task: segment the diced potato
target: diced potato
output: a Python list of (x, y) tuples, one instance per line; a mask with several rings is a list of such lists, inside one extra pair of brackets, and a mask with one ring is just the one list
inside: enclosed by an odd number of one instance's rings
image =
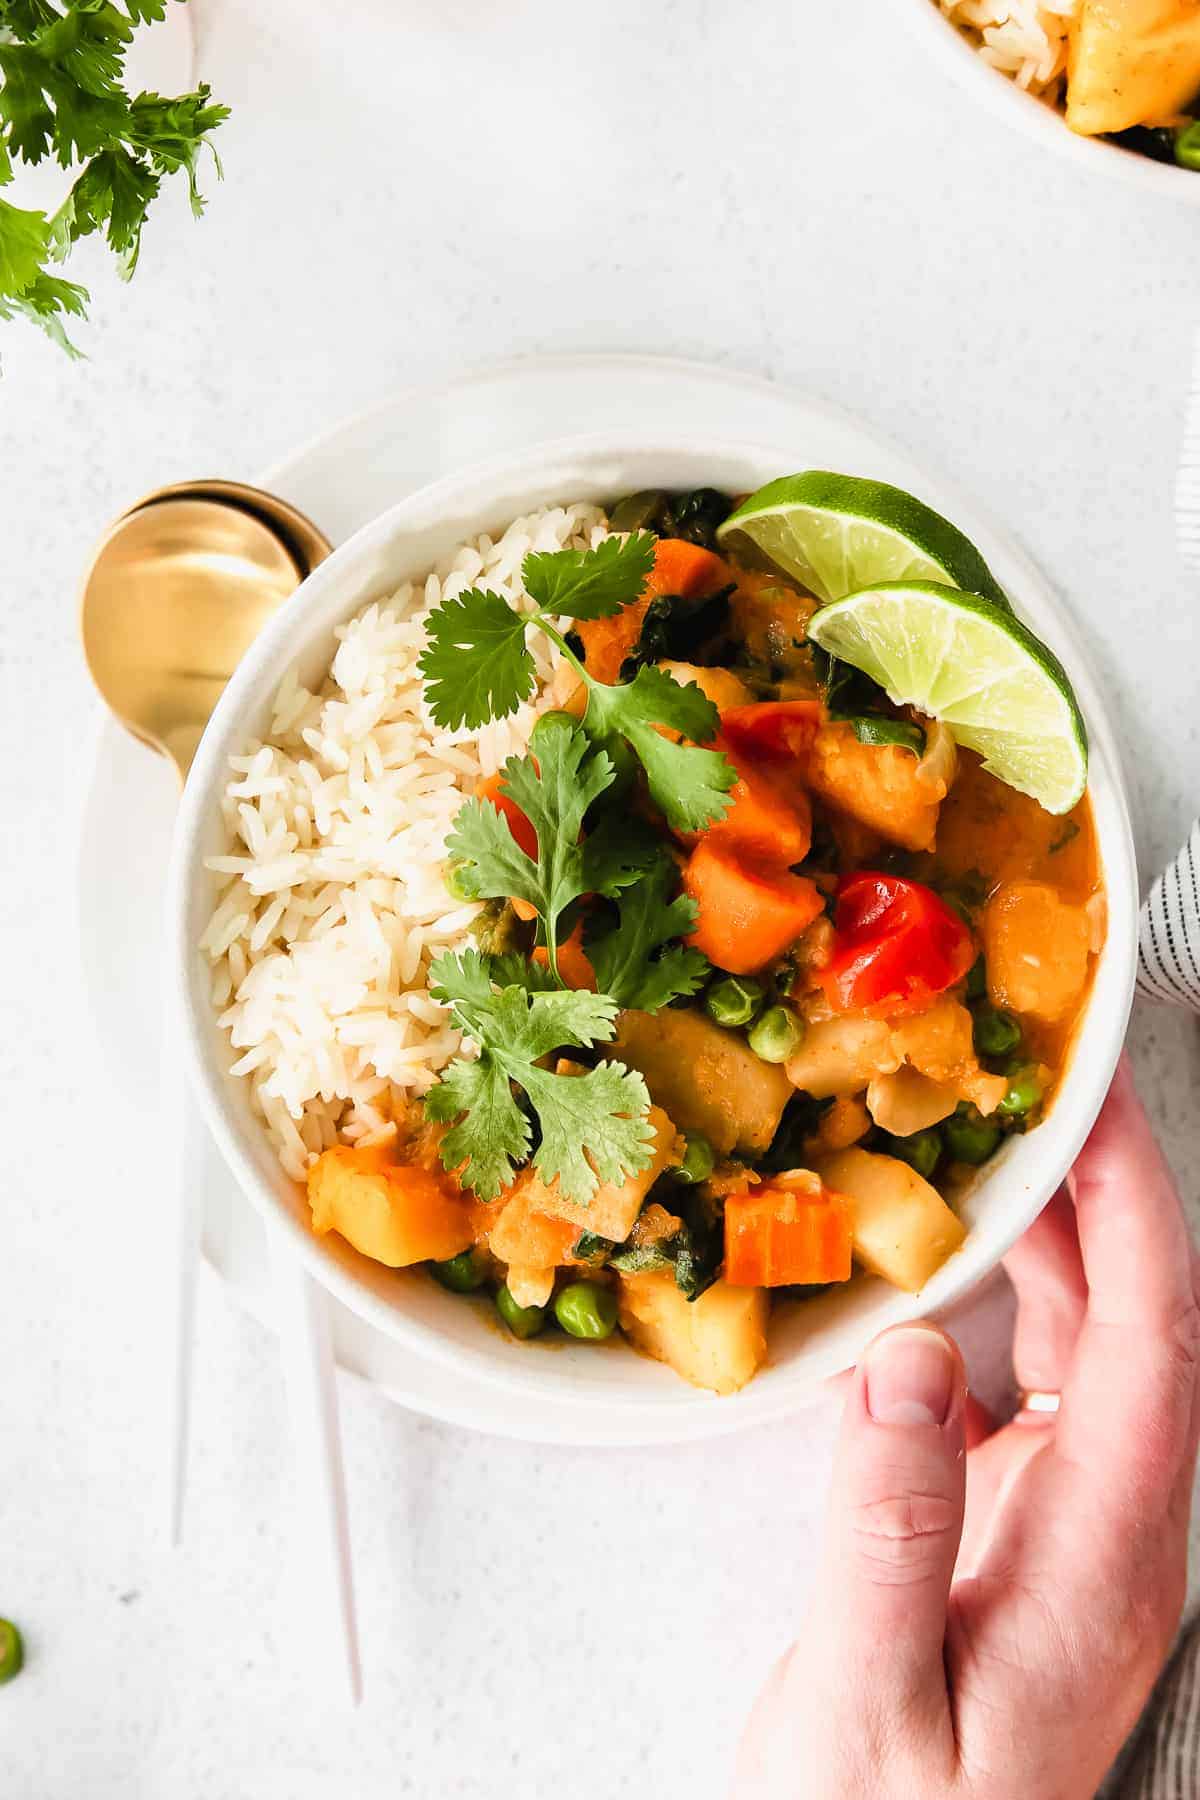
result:
[(915, 755), (896, 746), (877, 746), (860, 743), (849, 722), (827, 720), (819, 729), (807, 762), (806, 778), (813, 793), (889, 841), (917, 852), (933, 849), (940, 805), (948, 789), (944, 779), (923, 775)]
[(892, 1029), (892, 1043), (898, 1054), (929, 1079), (952, 1090), (956, 1098), (971, 1101), (985, 1117), (994, 1111), (1007, 1090), (1007, 1078), (989, 1074), (980, 1067), (974, 1048), (972, 1018), (965, 1005), (945, 994), (923, 1013), (896, 1023)]
[(714, 667), (706, 667), (669, 659), (658, 662), (657, 667), (670, 675), (681, 685), (695, 684), (719, 710), (751, 704), (754, 696), (744, 682), (732, 671)]
[(858, 1094), (878, 1075), (897, 1069), (904, 1054), (894, 1048), (888, 1023), (859, 1014), (845, 1014), (809, 1025), (804, 1040), (785, 1068), (789, 1083), (818, 1099)]
[(1200, 7), (1195, 0), (1083, 0), (1069, 36), (1066, 117), (1071, 130), (1088, 135), (1119, 132), (1136, 125), (1165, 123), (1188, 108), (1200, 88)]
[(841, 1097), (833, 1100), (820, 1118), (814, 1141), (820, 1149), (831, 1151), (847, 1148), (860, 1140), (871, 1129), (872, 1119), (864, 1102), (858, 1097)]
[(768, 1298), (762, 1289), (730, 1287), (721, 1279), (693, 1302), (689, 1302), (668, 1272), (621, 1276), (619, 1283), (619, 1316), (622, 1329), (633, 1344), (655, 1359), (666, 1363), (691, 1384), (725, 1395), (745, 1386), (765, 1359)]
[(868, 1085), (866, 1106), (875, 1124), (894, 1136), (905, 1137), (933, 1126), (954, 1112), (960, 1097), (953, 1087), (935, 1081), (907, 1063), (895, 1072), (877, 1077)]
[(1087, 984), (1092, 927), (1086, 907), (1067, 904), (1048, 883), (1032, 882), (1005, 883), (993, 894), (984, 911), (980, 927), (987, 961), (989, 994), (995, 1004), (1051, 1022), (1065, 1018), (1077, 1005)]
[(671, 1213), (661, 1204), (654, 1202), (645, 1207), (632, 1227), (628, 1241), (635, 1248), (667, 1243), (678, 1234), (682, 1225), (681, 1218)]
[(617, 1034), (607, 1052), (610, 1057), (642, 1072), (653, 1098), (680, 1130), (706, 1136), (720, 1157), (736, 1149), (748, 1153), (761, 1153), (769, 1147), (793, 1088), (783, 1067), (759, 1060), (740, 1035), (718, 1027), (697, 1010), (669, 1008), (653, 1016), (633, 1010), (620, 1014)]
[(661, 1108), (653, 1105), (648, 1116), (655, 1135), (651, 1162), (645, 1170), (631, 1176), (622, 1184), (602, 1183), (590, 1203), (571, 1200), (563, 1197), (557, 1180), (547, 1185), (531, 1170), (528, 1178), (530, 1202), (540, 1212), (556, 1219), (571, 1222), (577, 1231), (587, 1230), (616, 1242), (624, 1242), (640, 1212), (643, 1200), (661, 1173), (681, 1157), (683, 1147), (671, 1121)]
[(925, 1011), (895, 1022), (891, 1029), (892, 1042), (897, 1055), (934, 1080), (951, 1082), (965, 1069), (976, 1065), (972, 1017), (966, 1005), (944, 994)]
[(395, 1162), (392, 1141), (368, 1147), (336, 1146), (324, 1152), (309, 1169), (307, 1187), (314, 1231), (321, 1235), (334, 1229), (362, 1254), (389, 1267), (403, 1267), (427, 1260), (444, 1260), (471, 1246), (473, 1232), (468, 1204), (450, 1178), (422, 1167)]
[(562, 1219), (549, 1216), (541, 1206), (546, 1189), (531, 1168), (518, 1175), (488, 1234), (488, 1245), (493, 1255), (506, 1266), (506, 1283), (518, 1306), (544, 1305), (552, 1292), (557, 1269), (571, 1260), (570, 1252), (578, 1236), (578, 1227)]
[(965, 1227), (933, 1187), (909, 1165), (897, 1159), (854, 1148), (817, 1159), (818, 1171), (827, 1186), (849, 1198), (853, 1211), (855, 1256), (864, 1267), (905, 1291), (917, 1292), (965, 1239)]

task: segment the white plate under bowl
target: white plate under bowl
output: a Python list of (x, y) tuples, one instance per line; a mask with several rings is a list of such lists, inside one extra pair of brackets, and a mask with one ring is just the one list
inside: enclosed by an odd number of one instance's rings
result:
[(977, 49), (953, 26), (933, 0), (897, 0), (901, 17), (943, 69), (984, 107), (1029, 138), (1095, 174), (1125, 182), (1179, 202), (1200, 204), (1200, 173), (1152, 159), (1101, 137), (1085, 137), (1069, 129), (1061, 112), (1020, 88), (1014, 80), (985, 61)]
[(307, 686), (320, 680), (334, 648), (333, 627), (370, 600), (423, 573), (465, 537), (492, 531), (535, 505), (575, 498), (599, 500), (633, 488), (713, 486), (742, 492), (793, 466), (838, 466), (860, 474), (893, 474), (878, 451), (847, 461), (826, 418), (785, 443), (741, 445), (710, 437), (637, 440), (629, 429), (503, 456), (420, 491), (365, 528), (314, 573), (284, 614), (270, 623), (233, 678), (201, 745), (183, 803), (170, 884), (168, 957), (175, 965), (188, 1012), (185, 1039), (210, 1127), (244, 1188), (263, 1212), (275, 1214), (312, 1271), (341, 1301), (416, 1353), (512, 1394), (572, 1403), (582, 1437), (623, 1417), (640, 1436), (719, 1431), (775, 1418), (809, 1397), (820, 1382), (850, 1362), (883, 1326), (955, 1303), (989, 1272), (1061, 1180), (1091, 1126), (1120, 1050), (1132, 991), (1137, 901), (1132, 847), (1119, 769), (1102, 699), (1056, 602), (1042, 580), (991, 543), (986, 523), (928, 474), (906, 480), (974, 535), (1020, 610), (1055, 647), (1071, 670), (1093, 733), (1092, 799), (1109, 898), (1110, 931), (1081, 1026), (1079, 1044), (1049, 1118), (1030, 1137), (1013, 1140), (963, 1201), (968, 1241), (916, 1298), (866, 1280), (775, 1319), (769, 1364), (743, 1393), (717, 1403), (615, 1342), (603, 1351), (559, 1341), (520, 1346), (495, 1329), (484, 1308), (466, 1305), (421, 1277), (385, 1271), (335, 1237), (313, 1239), (302, 1192), (282, 1175), (241, 1084), (227, 1076), (229, 1055), (208, 1003), (208, 969), (194, 948), (212, 905), (212, 889), (201, 860), (225, 846), (219, 806), (228, 756), (264, 732), (275, 687), (292, 665)]
[[(527, 358), (489, 366), (451, 381), (406, 390), (340, 423), (263, 471), (223, 470), (273, 489), (318, 521), (334, 543), (340, 543), (399, 498), (453, 470), (506, 448), (534, 444), (572, 429), (646, 431), (669, 417), (682, 433), (747, 437), (793, 447), (819, 426), (823, 440), (847, 466), (871, 464), (894, 481), (915, 486), (928, 471), (865, 425), (786, 387), (732, 370), (678, 359), (600, 354)], [(96, 1040), (96, 1073), (135, 1116), (158, 1105), (161, 897), (179, 792), (170, 767), (131, 738), (97, 704), (92, 737), (80, 746), (78, 896), (84, 986)], [(416, 1355), (330, 1297), (332, 1335), (339, 1364), (391, 1399), (435, 1418), (530, 1442), (631, 1444), (665, 1441), (664, 1431), (613, 1418), (603, 1439), (596, 1420), (582, 1433), (570, 1403), (506, 1392)], [(206, 1144), (204, 1256), (241, 1305), (270, 1328), (273, 1300), (264, 1222), (238, 1189), (215, 1145)], [(978, 1365), (1001, 1387), (1009, 1314), (1004, 1292), (993, 1285), (954, 1309), (955, 1330), (978, 1345)], [(990, 521), (983, 533), (991, 559), (1044, 584), (1044, 578), (1012, 536)], [(673, 1423), (671, 1441), (716, 1434), (726, 1417), (718, 1402), (713, 1417)]]

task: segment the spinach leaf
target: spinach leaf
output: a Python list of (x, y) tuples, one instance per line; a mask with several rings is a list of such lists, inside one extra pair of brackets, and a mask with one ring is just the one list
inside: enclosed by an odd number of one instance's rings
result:
[(730, 598), (735, 588), (730, 584), (696, 600), (677, 595), (656, 596), (648, 606), (637, 645), (622, 663), (619, 679), (630, 682), (640, 667), (663, 660), (696, 662), (703, 647), (723, 632), (728, 621)]
[(859, 670), (812, 643), (811, 653), (829, 717), (850, 724), (858, 741), (870, 745), (903, 747), (920, 756), (925, 752), (925, 734), (918, 725), (897, 715), (884, 689)]
[(772, 1143), (756, 1165), (762, 1173), (780, 1173), (804, 1165), (805, 1143), (817, 1130), (821, 1118), (832, 1104), (832, 1099), (816, 1099), (800, 1090), (787, 1101)]

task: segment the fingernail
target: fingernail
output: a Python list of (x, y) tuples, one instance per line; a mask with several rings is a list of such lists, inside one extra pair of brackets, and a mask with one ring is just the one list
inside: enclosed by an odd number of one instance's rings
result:
[(869, 1347), (865, 1361), (866, 1400), (869, 1413), (876, 1422), (888, 1425), (943, 1425), (949, 1416), (957, 1381), (957, 1360), (946, 1340), (937, 1332), (920, 1329), (905, 1329), (889, 1331)]

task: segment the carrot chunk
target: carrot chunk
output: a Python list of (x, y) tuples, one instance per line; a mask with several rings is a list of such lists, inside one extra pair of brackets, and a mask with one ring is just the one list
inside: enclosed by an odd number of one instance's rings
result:
[[(583, 924), (581, 919), (576, 925), (570, 936), (558, 946), (557, 957), (558, 972), (566, 986), (571, 989), (594, 992), (598, 989), (595, 973), (583, 947)], [(538, 946), (533, 953), (533, 960), (544, 966), (548, 966), (548, 955), (544, 946)]]
[(817, 1176), (798, 1171), (796, 1176), (728, 1198), (725, 1205), (725, 1280), (733, 1286), (762, 1287), (819, 1284), (844, 1281), (850, 1277), (853, 1238), (851, 1205), (844, 1197), (824, 1188)]
[(591, 677), (605, 684), (618, 683), (623, 662), (637, 646), (647, 610), (653, 599), (671, 594), (694, 599), (716, 590), (729, 580), (729, 567), (713, 552), (684, 540), (663, 538), (657, 541), (654, 566), (639, 598), (611, 617), (579, 621), (575, 628), (584, 645), (584, 662)]
[(684, 870), (683, 889), (697, 904), (699, 919), (689, 941), (718, 966), (736, 975), (756, 972), (787, 949), (823, 910), (823, 898), (812, 880), (786, 871), (768, 870), (741, 859), (732, 847), (704, 839), (694, 849)]
[(535, 829), (518, 805), (512, 800), (503, 787), (504, 777), (502, 773), (497, 773), (481, 784), (477, 790), (477, 798), (496, 807), (505, 817), (511, 833), (519, 848), (535, 860), (538, 855), (538, 842)]
[(754, 703), (724, 708), (721, 717), (722, 733), (734, 750), (743, 752), (765, 762), (795, 764), (811, 749), (821, 722), (821, 704), (816, 698)]
[(811, 845), (812, 815), (807, 793), (796, 783), (788, 783), (777, 773), (767, 771), (740, 750), (735, 751), (721, 733), (711, 746), (725, 754), (737, 772), (737, 780), (730, 792), (732, 804), (724, 816), (707, 827), (704, 833), (682, 834), (684, 841), (694, 845), (703, 837), (734, 850), (739, 856), (767, 867), (785, 868), (804, 859)]

